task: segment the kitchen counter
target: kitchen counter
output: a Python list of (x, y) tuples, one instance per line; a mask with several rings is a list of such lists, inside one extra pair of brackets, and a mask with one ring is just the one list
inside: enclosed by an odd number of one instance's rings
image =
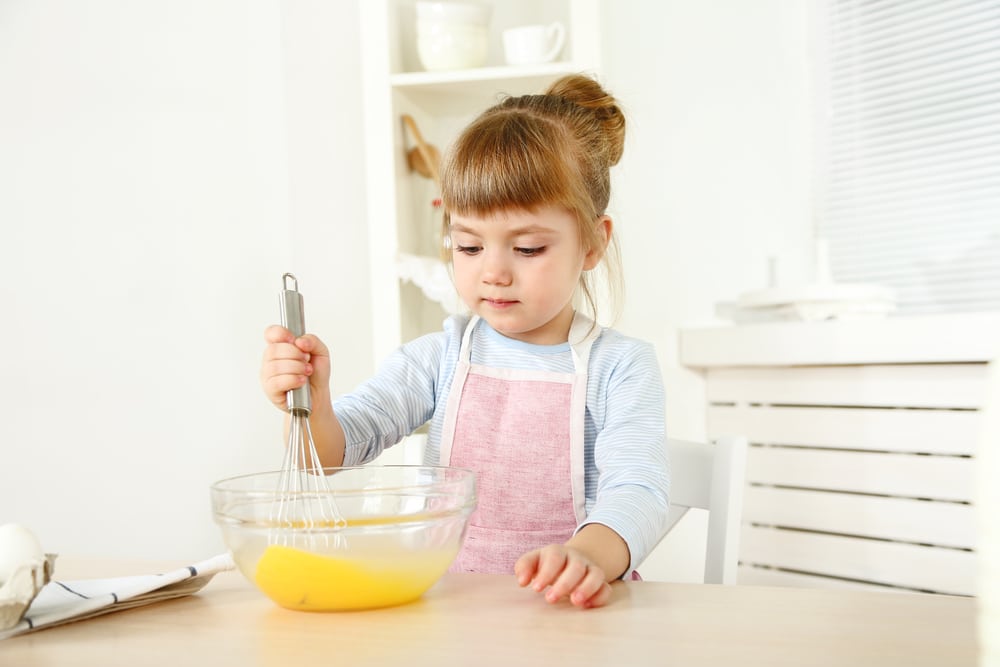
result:
[[(245, 665), (305, 667), (312, 665), (386, 665), (412, 667), (422, 665), (599, 665), (603, 666), (698, 665), (810, 665), (975, 667), (976, 655), (974, 628), (975, 602), (973, 598), (888, 592), (643, 582), (616, 583), (609, 606), (584, 612), (567, 604), (547, 605), (539, 595), (517, 586), (512, 576), (447, 575), (417, 603), (374, 611), (324, 614), (288, 611), (276, 606), (234, 571), (219, 574), (198, 594), (23, 635), (0, 642), (0, 664), (22, 667), (88, 665)], [(61, 559), (56, 574), (62, 580), (159, 572), (147, 565)]]

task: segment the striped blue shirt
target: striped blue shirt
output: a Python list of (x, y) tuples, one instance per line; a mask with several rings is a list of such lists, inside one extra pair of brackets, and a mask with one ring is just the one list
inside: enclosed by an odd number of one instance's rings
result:
[[(620, 535), (629, 547), (632, 571), (663, 536), (668, 505), (669, 478), (666, 448), (664, 390), (653, 345), (625, 336), (612, 329), (603, 329), (593, 344), (589, 360), (585, 422), (585, 486), (587, 522), (604, 524)], [(469, 316), (452, 316), (444, 322), (444, 331), (426, 335), (402, 346), (385, 361), (375, 376), (351, 393), (334, 400), (334, 409), (346, 435), (345, 465), (357, 465), (369, 461), (425, 423), (430, 421), (425, 456), (426, 464), (437, 465), (446, 404), (457, 364), (462, 336)], [(536, 345), (506, 338), (480, 319), (470, 341), (472, 365), (573, 373), (574, 369), (570, 344)], [(530, 457), (530, 443), (525, 443), (525, 457)]]

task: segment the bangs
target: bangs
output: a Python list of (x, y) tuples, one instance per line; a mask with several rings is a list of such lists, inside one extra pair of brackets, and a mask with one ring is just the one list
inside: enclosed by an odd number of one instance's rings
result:
[(560, 205), (572, 210), (578, 207), (580, 193), (575, 192), (573, 185), (580, 182), (580, 175), (565, 131), (557, 124), (534, 115), (508, 110), (498, 110), (479, 119), (467, 130), (452, 148), (444, 166), (442, 200), (446, 210), (465, 215), (487, 215), (501, 210), (520, 209), (532, 211), (543, 205)]

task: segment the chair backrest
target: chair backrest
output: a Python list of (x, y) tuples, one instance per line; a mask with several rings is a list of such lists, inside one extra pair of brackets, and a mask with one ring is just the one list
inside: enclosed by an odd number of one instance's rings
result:
[(668, 517), (668, 532), (690, 508), (708, 509), (708, 524), (704, 583), (736, 584), (739, 540), (746, 466), (747, 440), (740, 436), (725, 436), (717, 439), (715, 444), (668, 439), (667, 445), (670, 461), (671, 476), (670, 499), (671, 505)]

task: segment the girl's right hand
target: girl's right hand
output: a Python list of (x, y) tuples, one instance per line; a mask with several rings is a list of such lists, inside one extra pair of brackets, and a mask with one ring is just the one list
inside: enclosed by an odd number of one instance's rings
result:
[(266, 347), (264, 351), (260, 374), (261, 385), (269, 400), (281, 410), (287, 411), (287, 392), (309, 383), (312, 394), (329, 394), (330, 368), (330, 361), (328, 348), (320, 339), (310, 333), (296, 339), (290, 330), (282, 326), (272, 325), (265, 330)]

